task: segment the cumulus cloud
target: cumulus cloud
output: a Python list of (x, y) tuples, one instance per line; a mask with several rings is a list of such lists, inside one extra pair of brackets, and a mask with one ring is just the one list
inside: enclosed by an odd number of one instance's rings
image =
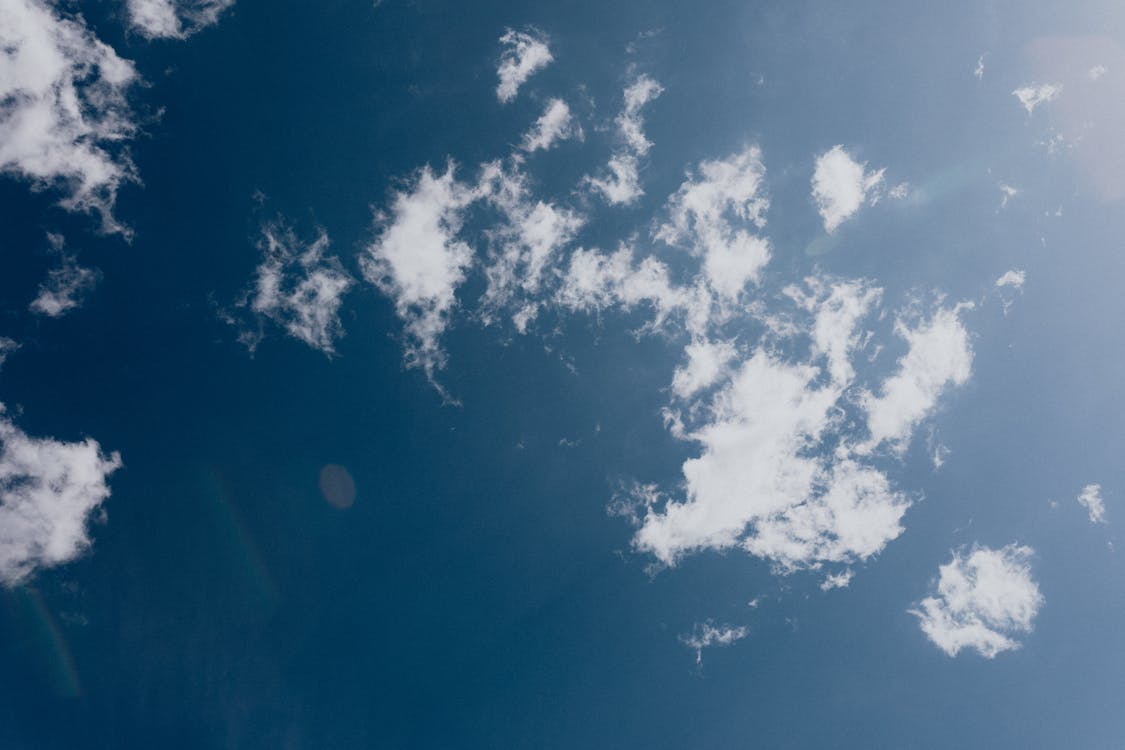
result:
[(1090, 522), (1094, 524), (1106, 523), (1104, 502), (1101, 496), (1101, 484), (1088, 484), (1082, 490), (1077, 499), (1078, 503), (1087, 511)]
[(63, 252), (61, 244), (56, 247), (59, 254), (59, 266), (49, 270), (46, 281), (40, 285), (38, 294), (28, 307), (32, 312), (54, 318), (61, 317), (67, 313), (80, 307), (84, 301), (85, 297), (97, 284), (101, 277), (100, 271), (78, 265), (76, 256)]
[(395, 195), (389, 212), (378, 212), (375, 217), (376, 237), (361, 255), (360, 264), (364, 277), (394, 301), (396, 313), (406, 324), (406, 366), (422, 368), (433, 382), (436, 371), (445, 366), (445, 356), (440, 341), (457, 301), (456, 293), (473, 261), (473, 249), (458, 237), (466, 209), (479, 197), (476, 189), (457, 180), (452, 162), (442, 174), (435, 174), (428, 166), (419, 171), (409, 185)]
[(557, 98), (549, 100), (543, 114), (537, 120), (533, 127), (523, 138), (522, 149), (530, 153), (535, 151), (550, 149), (556, 142), (573, 138), (582, 138), (583, 134), (582, 129), (575, 121), (566, 102)]
[(704, 649), (716, 646), (722, 647), (729, 646), (745, 638), (749, 633), (749, 628), (745, 626), (717, 625), (711, 621), (697, 623), (690, 634), (680, 635), (681, 642), (695, 651), (697, 665), (702, 663), (702, 653)]
[(968, 552), (954, 550), (951, 562), (940, 566), (936, 592), (923, 600), (909, 612), (917, 617), (922, 631), (938, 648), (951, 657), (969, 648), (990, 659), (1002, 652), (1020, 647), (1017, 637), (1031, 632), (1034, 620), (1044, 600), (1031, 574), (1030, 561), (1034, 553), (1030, 547), (1011, 544), (1000, 549), (975, 546)]
[(607, 168), (608, 174), (598, 177), (588, 177), (586, 181), (595, 192), (599, 193), (611, 204), (631, 204), (644, 194), (639, 177), (639, 160), (647, 154), (652, 145), (644, 133), (643, 107), (663, 93), (663, 87), (651, 77), (643, 75), (636, 78), (624, 91), (624, 108), (616, 119), (617, 132), (621, 141), (620, 147), (611, 155)]
[(1015, 89), (1012, 93), (1019, 101), (1030, 116), (1039, 105), (1055, 100), (1062, 93), (1062, 84), (1033, 84)]
[(668, 202), (669, 221), (661, 226), (656, 237), (669, 244), (686, 246), (694, 255), (703, 258), (703, 269), (709, 285), (722, 296), (729, 299), (737, 298), (747, 283), (759, 281), (762, 270), (771, 258), (768, 240), (738, 225), (750, 225), (760, 230), (765, 226), (765, 212), (770, 204), (762, 189), (765, 172), (759, 147), (751, 146), (723, 160), (704, 161), (699, 166), (697, 174), (690, 175)]
[(89, 438), (78, 442), (64, 442), (48, 438), (32, 438), (16, 426), (0, 404), (0, 582), (8, 586), (18, 585), (37, 569), (55, 566), (73, 560), (90, 546), (87, 522), (109, 496), (108, 477), (122, 465), (118, 453), (105, 454), (96, 441)]
[(202, 29), (218, 22), (220, 16), (225, 10), (233, 5), (235, 0), (126, 0), (130, 24), (139, 33), (149, 39), (162, 38), (184, 39)]
[(238, 304), (253, 314), (257, 324), (255, 328), (244, 330), (239, 338), (252, 352), (264, 337), (264, 321), (270, 321), (284, 329), (289, 335), (330, 356), (335, 353), (335, 341), (345, 333), (338, 314), (343, 298), (354, 282), (337, 257), (325, 255), (330, 239), (322, 229), (311, 242), (303, 242), (287, 224), (279, 220), (263, 225), (259, 245), (263, 258), (255, 272), (253, 282)]
[(1025, 272), (1021, 270), (1012, 269), (1001, 275), (995, 282), (995, 286), (999, 288), (1009, 287), (1021, 291), (1026, 279)]
[(930, 318), (912, 327), (901, 319), (895, 322), (895, 332), (908, 343), (908, 351), (898, 362), (898, 371), (882, 383), (878, 395), (865, 393), (862, 399), (870, 437), (862, 448), (865, 453), (887, 442), (894, 451), (904, 451), (908, 445), (914, 428), (933, 411), (941, 395), (950, 385), (963, 385), (970, 378), (973, 355), (968, 333), (960, 319), (961, 312), (972, 307), (969, 302), (940, 309)]
[(499, 81), (496, 91), (500, 103), (506, 103), (515, 98), (520, 87), (536, 72), (546, 67), (553, 59), (546, 38), (535, 30), (517, 31), (508, 28), (498, 41), (503, 47), (497, 72)]
[(849, 586), (854, 577), (854, 571), (849, 568), (839, 572), (827, 575), (820, 584), (821, 591), (828, 591), (839, 588), (845, 588)]
[(0, 171), (30, 181), (35, 189), (59, 189), (64, 195), (60, 204), (68, 210), (97, 213), (105, 231), (125, 231), (113, 217), (113, 208), (120, 185), (137, 179), (135, 170), (124, 145), (136, 132), (126, 94), (139, 79), (132, 64), (94, 36), (80, 16), (69, 16), (42, 0), (1, 0), (0, 5)]
[(866, 164), (855, 161), (842, 145), (837, 145), (817, 157), (812, 184), (812, 194), (822, 218), (825, 230), (831, 234), (846, 220), (853, 216), (866, 203), (874, 204), (879, 200), (884, 179), (885, 169), (869, 172)]

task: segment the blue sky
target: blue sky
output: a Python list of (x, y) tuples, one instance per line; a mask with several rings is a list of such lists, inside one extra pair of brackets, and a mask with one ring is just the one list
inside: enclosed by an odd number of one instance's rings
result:
[(5, 249), (0, 298), (0, 745), (16, 748), (700, 747), (1116, 747), (1123, 732), (1125, 580), (1119, 549), (1122, 427), (1125, 152), (1125, 13), (1110, 2), (1050, 3), (494, 3), (208, 0), (0, 0), (0, 239)]

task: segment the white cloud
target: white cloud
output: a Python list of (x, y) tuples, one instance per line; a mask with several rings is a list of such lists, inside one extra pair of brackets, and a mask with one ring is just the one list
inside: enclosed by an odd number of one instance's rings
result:
[(1012, 544), (998, 550), (976, 546), (967, 554), (956, 550), (950, 562), (940, 567), (936, 595), (925, 598), (910, 613), (919, 618), (921, 629), (934, 644), (949, 656), (956, 656), (962, 649), (973, 649), (986, 658), (992, 658), (1004, 651), (1019, 648), (1017, 637), (1031, 632), (1033, 622), (1044, 600), (1031, 574), (1030, 561), (1034, 551), (1029, 547)]
[(1087, 511), (1090, 522), (1096, 524), (1105, 523), (1105, 509), (1104, 502), (1101, 496), (1101, 484), (1089, 484), (1084, 487), (1077, 499), (1078, 503)]
[(490, 242), (490, 257), (484, 271), (488, 284), (481, 303), (483, 320), (490, 323), (497, 310), (519, 304), (512, 318), (521, 334), (536, 316), (544, 296), (540, 294), (547, 270), (557, 266), (559, 252), (571, 242), (583, 223), (583, 218), (574, 211), (531, 197), (527, 177), (515, 167), (506, 170), (499, 161), (484, 166), (476, 192), (481, 198), (500, 211), (503, 221), (485, 233)]
[(263, 337), (263, 322), (268, 320), (282, 327), (289, 335), (330, 356), (335, 353), (334, 342), (345, 333), (338, 314), (344, 296), (354, 283), (337, 257), (324, 255), (330, 240), (322, 229), (313, 241), (306, 243), (301, 241), (290, 227), (281, 221), (264, 224), (259, 245), (263, 258), (256, 270), (253, 283), (240, 302), (240, 306), (249, 309), (257, 319), (257, 329), (243, 331), (240, 339), (252, 352)]
[(1040, 105), (1054, 100), (1062, 93), (1062, 84), (1045, 84), (1039, 85), (1034, 84), (1018, 88), (1011, 93), (1016, 97), (1029, 115)]
[(983, 80), (985, 69), (985, 65), (984, 63), (985, 55), (983, 54), (978, 57), (978, 60), (976, 66), (974, 70), (974, 76), (979, 80)]
[(234, 4), (234, 0), (127, 0), (127, 8), (131, 25), (141, 34), (147, 38), (168, 38), (183, 39), (210, 25), (217, 23), (221, 14)]
[(2, 366), (10, 354), (18, 350), (22, 346), (12, 338), (0, 336), (0, 366)]
[(70, 443), (47, 438), (33, 438), (15, 426), (0, 404), (0, 557), (0, 582), (9, 586), (18, 585), (37, 569), (59, 565), (75, 558), (90, 546), (87, 526), (91, 517), (109, 495), (108, 476), (122, 465), (118, 453), (105, 454), (97, 442), (91, 439)]
[(406, 189), (396, 193), (389, 213), (377, 213), (375, 219), (377, 236), (361, 255), (360, 264), (365, 278), (394, 300), (396, 312), (405, 323), (407, 339), (406, 360), (408, 366), (423, 368), (432, 382), (436, 371), (444, 366), (446, 356), (439, 342), (456, 304), (456, 290), (465, 279), (467, 270), (473, 261), (473, 249), (458, 237), (467, 207), (478, 198), (477, 191), (455, 179), (455, 168), (451, 163), (443, 174), (437, 176), (427, 165)]
[(810, 292), (806, 293), (800, 286), (788, 286), (783, 292), (806, 311), (815, 314), (811, 332), (814, 353), (826, 355), (829, 373), (834, 383), (845, 384), (851, 381), (855, 373), (850, 361), (851, 353), (859, 343), (860, 337), (857, 325), (881, 299), (882, 291), (857, 280), (837, 282), (829, 288), (821, 279), (811, 277), (804, 280)]
[(549, 100), (543, 114), (537, 120), (531, 131), (524, 135), (522, 148), (529, 153), (540, 149), (545, 150), (550, 149), (556, 142), (573, 138), (582, 138), (583, 134), (580, 126), (575, 122), (568, 105), (561, 99), (556, 98)]
[(821, 591), (828, 591), (839, 588), (845, 588), (849, 586), (854, 577), (854, 571), (850, 568), (837, 573), (827, 575), (820, 584)]
[(125, 95), (139, 79), (132, 63), (118, 56), (114, 50), (94, 36), (80, 16), (68, 17), (42, 0), (0, 0), (0, 143), (0, 171), (29, 180), (36, 189), (57, 188), (65, 194), (60, 204), (69, 210), (98, 213), (105, 231), (124, 231), (111, 214), (121, 184), (136, 180), (135, 170), (123, 145), (137, 130)]
[(642, 304), (650, 305), (654, 313), (653, 328), (660, 327), (671, 313), (687, 310), (698, 304), (692, 291), (675, 286), (670, 280), (668, 268), (664, 263), (651, 256), (645, 258), (639, 263), (635, 263), (633, 250), (625, 245), (610, 255), (594, 249), (579, 249), (572, 253), (568, 267), (563, 274), (563, 282), (557, 293), (557, 300), (560, 305), (572, 311), (595, 312), (618, 306), (628, 311)]
[(852, 216), (868, 201), (873, 205), (878, 201), (884, 178), (885, 169), (870, 172), (866, 171), (866, 163), (857, 163), (840, 144), (817, 157), (812, 184), (812, 193), (827, 232), (832, 233), (846, 220)]
[(688, 359), (686, 364), (676, 368), (673, 377), (672, 386), (673, 394), (682, 399), (688, 399), (719, 381), (727, 373), (729, 364), (737, 355), (737, 350), (731, 341), (694, 340), (684, 348)]
[(1099, 64), (1090, 68), (1088, 72), (1088, 76), (1090, 80), (1095, 81), (1104, 76), (1108, 71), (1106, 66)]
[(601, 177), (588, 177), (586, 181), (594, 191), (600, 193), (611, 204), (630, 204), (644, 194), (639, 177), (639, 159), (647, 154), (652, 145), (644, 133), (644, 119), (642, 113), (644, 106), (659, 96), (663, 91), (663, 87), (651, 77), (642, 75), (636, 78), (624, 91), (624, 108), (616, 119), (617, 130), (622, 142), (621, 148), (612, 154), (608, 164), (609, 175)]
[(85, 295), (93, 289), (101, 278), (100, 272), (96, 269), (79, 266), (76, 257), (63, 252), (59, 249), (60, 266), (49, 270), (47, 280), (40, 285), (38, 294), (28, 307), (34, 313), (56, 318), (80, 307), (84, 300)]
[(717, 625), (710, 621), (702, 623), (696, 623), (691, 634), (680, 635), (680, 641), (696, 652), (696, 664), (702, 664), (702, 653), (705, 648), (716, 646), (722, 647), (729, 646), (745, 638), (749, 633), (749, 628), (745, 626)]
[(506, 103), (515, 98), (521, 85), (535, 73), (553, 61), (546, 38), (533, 29), (523, 32), (508, 29), (498, 40), (503, 47), (497, 72), (499, 81), (496, 91), (499, 102)]
[(686, 245), (694, 255), (703, 258), (703, 269), (709, 285), (724, 298), (735, 300), (748, 282), (757, 283), (771, 255), (768, 240), (736, 225), (738, 221), (762, 229), (765, 225), (764, 214), (770, 204), (762, 188), (765, 172), (759, 147), (751, 146), (723, 160), (705, 161), (700, 164), (697, 175), (691, 174), (667, 203), (670, 220), (657, 231), (656, 238), (672, 245)]
[(995, 282), (995, 286), (999, 288), (1008, 287), (1021, 291), (1026, 279), (1024, 270), (1011, 269), (999, 277)]
[(902, 452), (908, 445), (914, 428), (931, 413), (943, 391), (951, 385), (963, 385), (970, 376), (973, 356), (968, 334), (959, 317), (962, 310), (973, 307), (970, 303), (962, 303), (956, 306), (940, 309), (930, 318), (911, 328), (901, 319), (896, 321), (895, 332), (908, 343), (908, 351), (898, 362), (898, 371), (882, 383), (878, 396), (866, 392), (861, 400), (867, 415), (867, 425), (870, 437), (859, 451), (867, 452), (886, 442), (896, 451)]

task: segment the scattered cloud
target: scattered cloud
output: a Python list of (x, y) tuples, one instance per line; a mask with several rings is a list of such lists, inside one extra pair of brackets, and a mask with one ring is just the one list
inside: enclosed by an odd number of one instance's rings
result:
[(995, 286), (999, 288), (1008, 287), (1021, 291), (1025, 281), (1025, 272), (1022, 270), (1013, 269), (1006, 272), (995, 281)]
[(912, 327), (901, 318), (895, 323), (895, 332), (908, 343), (908, 351), (898, 362), (898, 371), (882, 383), (877, 396), (871, 393), (863, 394), (862, 404), (867, 416), (867, 425), (870, 437), (860, 450), (865, 453), (887, 442), (894, 451), (903, 452), (907, 447), (914, 429), (935, 407), (943, 391), (952, 385), (963, 385), (970, 376), (973, 356), (968, 333), (960, 319), (961, 311), (972, 308), (972, 303), (962, 303), (940, 309), (930, 319), (921, 321)]
[(6, 361), (9, 355), (18, 350), (21, 346), (17, 341), (11, 338), (0, 336), (0, 366), (2, 366)]
[(688, 359), (686, 364), (676, 368), (673, 376), (672, 387), (673, 392), (679, 399), (688, 399), (722, 379), (729, 369), (729, 363), (737, 357), (737, 350), (733, 341), (714, 341), (701, 339), (693, 341), (684, 348)]
[(64, 251), (61, 237), (52, 234), (52, 245), (59, 258), (59, 266), (49, 270), (46, 281), (40, 285), (38, 294), (28, 307), (34, 313), (54, 318), (61, 317), (69, 312), (78, 308), (83, 304), (85, 297), (99, 282), (102, 274), (96, 269), (79, 266), (75, 256)]
[(536, 72), (546, 67), (553, 59), (546, 38), (536, 30), (517, 31), (508, 28), (498, 41), (503, 47), (497, 72), (499, 81), (496, 91), (500, 103), (507, 103), (515, 98), (520, 87)]
[(762, 270), (770, 259), (769, 242), (737, 224), (751, 225), (759, 230), (765, 227), (765, 212), (769, 206), (768, 198), (763, 195), (764, 166), (758, 146), (751, 146), (725, 159), (701, 162), (695, 174), (689, 173), (686, 180), (668, 200), (669, 221), (658, 230), (656, 238), (671, 245), (686, 246), (694, 256), (703, 258), (703, 268), (709, 285), (722, 296), (732, 300), (737, 298), (747, 283), (759, 281)]
[(127, 231), (112, 215), (118, 189), (126, 182), (137, 181), (136, 172), (125, 145), (137, 131), (126, 96), (140, 78), (132, 65), (94, 35), (80, 15), (71, 16), (43, 0), (5, 0), (0, 3), (0, 111), (0, 172), (29, 180), (35, 189), (58, 189), (64, 196), (60, 204), (68, 210), (98, 214), (104, 232)]
[(712, 647), (724, 647), (729, 646), (745, 638), (749, 633), (749, 628), (745, 626), (717, 625), (710, 621), (695, 624), (692, 633), (680, 636), (680, 641), (696, 652), (696, 665), (702, 664), (702, 653), (704, 649)]
[(854, 215), (866, 203), (873, 205), (879, 200), (884, 179), (885, 169), (869, 172), (866, 163), (858, 163), (840, 144), (817, 157), (812, 182), (812, 195), (816, 203), (826, 231), (831, 234), (845, 221)]
[(851, 568), (832, 574), (828, 574), (823, 580), (820, 585), (820, 591), (827, 591), (839, 588), (845, 588), (849, 586), (854, 577), (854, 572)]
[(109, 496), (108, 477), (122, 465), (118, 453), (105, 454), (96, 441), (89, 439), (69, 443), (47, 438), (35, 438), (18, 429), (0, 404), (0, 530), (0, 582), (8, 586), (18, 585), (36, 570), (62, 564), (74, 559), (91, 545), (87, 527), (94, 513)]
[(910, 613), (916, 616), (924, 633), (938, 648), (951, 657), (969, 648), (990, 659), (1002, 652), (1020, 647), (1017, 637), (1031, 632), (1034, 620), (1044, 600), (1031, 574), (1030, 561), (1034, 553), (1030, 547), (1011, 544), (1000, 549), (975, 546), (968, 552), (954, 550), (951, 562), (940, 566), (936, 592), (923, 600)]
[(581, 139), (583, 135), (582, 129), (575, 121), (566, 102), (557, 98), (549, 100), (543, 114), (539, 117), (531, 130), (524, 135), (522, 149), (530, 153), (549, 149), (557, 142), (573, 138)]
[(422, 368), (436, 387), (435, 373), (445, 365), (445, 354), (440, 341), (456, 303), (456, 290), (465, 280), (467, 270), (473, 262), (473, 249), (458, 237), (467, 207), (478, 198), (477, 190), (455, 179), (455, 165), (450, 163), (443, 174), (435, 174), (428, 165), (420, 170), (406, 188), (396, 193), (389, 212), (377, 212), (375, 218), (376, 237), (361, 254), (360, 265), (365, 279), (394, 301), (396, 313), (405, 322), (407, 341), (406, 366)]
[(259, 246), (263, 257), (255, 272), (252, 284), (239, 302), (239, 307), (249, 310), (255, 318), (256, 327), (242, 331), (240, 339), (252, 352), (264, 337), (264, 321), (270, 321), (284, 329), (289, 335), (331, 357), (335, 352), (335, 341), (345, 333), (338, 314), (343, 298), (355, 283), (337, 257), (324, 255), (329, 243), (329, 236), (321, 229), (310, 243), (302, 241), (288, 224), (281, 220), (263, 224)]
[(127, 0), (127, 7), (130, 23), (137, 32), (148, 39), (165, 38), (184, 39), (206, 27), (217, 23), (221, 14), (234, 4), (234, 0)]
[(1001, 202), (999, 208), (1001, 210), (1007, 207), (1009, 200), (1020, 193), (1019, 189), (1001, 182), (998, 186), (1001, 192)]
[(1055, 100), (1062, 93), (1062, 84), (1033, 84), (1015, 89), (1012, 93), (1019, 101), (1030, 116), (1039, 105)]
[(1103, 499), (1100, 493), (1102, 489), (1100, 484), (1088, 484), (1082, 490), (1077, 499), (1078, 503), (1087, 511), (1090, 522), (1094, 524), (1103, 524), (1106, 522), (1105, 517), (1105, 508)]
[(639, 159), (647, 154), (652, 145), (644, 133), (643, 107), (663, 93), (663, 87), (649, 76), (640, 75), (624, 90), (624, 108), (615, 120), (622, 146), (611, 155), (608, 165), (608, 175), (600, 177), (588, 177), (586, 181), (595, 192), (599, 193), (611, 204), (631, 204), (644, 194), (639, 177)]
[(974, 72), (974, 76), (979, 80), (983, 80), (985, 69), (984, 61), (986, 54), (981, 54), (978, 58)]
[(1088, 76), (1091, 81), (1096, 81), (1105, 75), (1108, 71), (1107, 67), (1099, 64), (1092, 67), (1088, 70)]

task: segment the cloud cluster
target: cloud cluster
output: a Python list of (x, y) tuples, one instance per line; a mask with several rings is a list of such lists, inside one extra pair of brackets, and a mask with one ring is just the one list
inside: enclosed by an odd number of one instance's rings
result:
[(344, 296), (355, 283), (338, 258), (325, 255), (330, 239), (322, 229), (311, 243), (301, 241), (290, 226), (279, 220), (263, 225), (259, 245), (263, 258), (255, 272), (253, 282), (237, 305), (254, 315), (256, 326), (242, 330), (239, 338), (252, 352), (264, 337), (264, 321), (270, 321), (284, 329), (289, 335), (330, 356), (335, 353), (335, 342), (344, 332), (338, 315)]
[(71, 443), (29, 436), (14, 424), (0, 404), (0, 583), (9, 586), (17, 585), (38, 569), (66, 563), (81, 554), (90, 544), (87, 527), (91, 517), (109, 495), (108, 477), (122, 465), (118, 453), (105, 454), (96, 441), (89, 439)]
[(968, 551), (954, 551), (951, 562), (940, 566), (936, 592), (923, 600), (910, 613), (917, 617), (922, 631), (940, 649), (949, 656), (955, 656), (965, 649), (975, 650), (983, 657), (991, 659), (1001, 652), (1019, 648), (1018, 637), (1031, 632), (1034, 620), (1044, 600), (1031, 574), (1030, 563), (1034, 551), (1029, 547), (1012, 544), (999, 549), (977, 546)]
[(137, 131), (126, 96), (139, 79), (134, 66), (93, 35), (80, 16), (69, 16), (42, 0), (0, 0), (0, 171), (29, 180), (36, 189), (58, 189), (64, 194), (61, 204), (69, 210), (97, 213), (105, 231), (125, 231), (112, 215), (118, 189), (126, 182), (137, 180), (135, 169), (124, 146)]
[(544, 68), (554, 60), (545, 37), (535, 30), (519, 31), (509, 29), (498, 39), (503, 48), (497, 70), (499, 81), (496, 91), (497, 97), (501, 103), (507, 103), (515, 98), (520, 87), (536, 72)]
[(1055, 100), (1062, 92), (1062, 84), (1032, 84), (1015, 89), (1012, 93), (1019, 101), (1030, 116), (1038, 106)]
[(149, 39), (163, 38), (184, 39), (206, 27), (217, 23), (221, 14), (234, 4), (235, 0), (127, 0), (127, 7), (130, 23), (137, 32)]

